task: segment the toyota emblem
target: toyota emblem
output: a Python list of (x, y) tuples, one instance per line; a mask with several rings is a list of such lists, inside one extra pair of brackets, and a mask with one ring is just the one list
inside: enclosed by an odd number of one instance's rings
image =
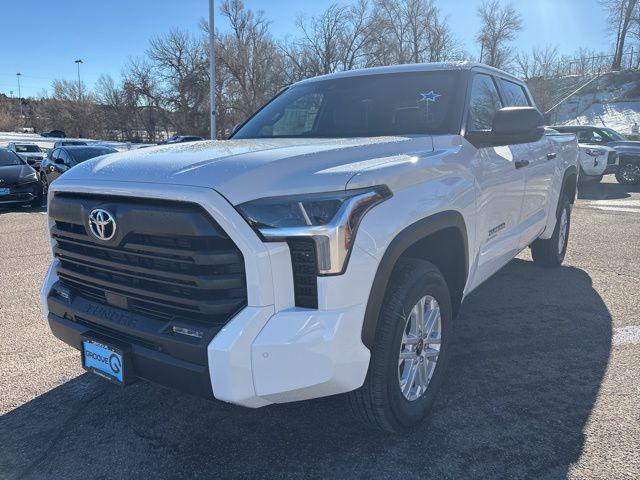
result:
[(100, 208), (96, 208), (90, 212), (89, 219), (89, 227), (93, 235), (100, 240), (107, 241), (113, 238), (116, 232), (116, 223), (113, 215), (107, 210)]

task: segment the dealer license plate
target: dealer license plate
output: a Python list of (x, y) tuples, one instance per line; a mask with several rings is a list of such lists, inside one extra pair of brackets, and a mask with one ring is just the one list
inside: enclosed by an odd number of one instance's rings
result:
[(124, 365), (122, 353), (111, 347), (100, 342), (92, 340), (83, 340), (82, 360), (84, 368), (112, 381), (122, 384), (124, 383)]

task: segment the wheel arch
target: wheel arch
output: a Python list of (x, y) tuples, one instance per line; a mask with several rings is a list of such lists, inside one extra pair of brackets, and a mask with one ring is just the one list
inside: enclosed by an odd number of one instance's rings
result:
[(575, 202), (577, 191), (578, 174), (578, 170), (575, 165), (570, 165), (564, 173), (560, 194), (558, 198), (558, 202), (556, 210), (556, 219), (559, 214), (562, 203), (561, 201), (564, 195), (567, 195), (572, 206)]
[(362, 342), (371, 350), (375, 338), (379, 314), (382, 306), (389, 281), (400, 258), (411, 257), (424, 259), (433, 263), (442, 271), (450, 290), (454, 317), (461, 303), (464, 288), (467, 280), (469, 260), (467, 231), (463, 216), (458, 211), (447, 210), (422, 219), (400, 231), (389, 244), (378, 266), (367, 303), (362, 330)]

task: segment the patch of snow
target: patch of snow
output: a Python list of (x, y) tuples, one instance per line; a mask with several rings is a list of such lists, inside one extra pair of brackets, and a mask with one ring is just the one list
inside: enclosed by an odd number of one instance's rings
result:
[(640, 344), (640, 326), (627, 326), (623, 327), (614, 329), (613, 344), (615, 345), (636, 344)]

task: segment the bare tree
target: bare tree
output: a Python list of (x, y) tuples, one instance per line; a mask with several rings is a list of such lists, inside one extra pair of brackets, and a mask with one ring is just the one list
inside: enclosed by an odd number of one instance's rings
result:
[[(224, 92), (227, 97), (230, 121), (236, 122), (246, 119), (286, 84), (283, 72), (283, 59), (280, 51), (268, 31), (269, 22), (264, 19), (263, 12), (254, 12), (245, 8), (242, 0), (225, 0), (220, 7), (221, 13), (227, 18), (231, 28), (230, 33), (219, 36), (217, 60), (232, 80), (228, 84), (228, 89)], [(229, 129), (229, 124), (220, 128)]]
[(431, 21), (429, 25), (427, 41), (428, 59), (429, 62), (439, 62), (457, 59), (462, 59), (464, 55), (447, 21), (446, 17), (442, 17), (438, 9), (434, 7), (431, 17)]
[(332, 73), (338, 71), (352, 69), (363, 65), (372, 37), (372, 32), (369, 16), (369, 3), (365, 0), (361, 0), (350, 6), (341, 6), (337, 4), (331, 4), (321, 15), (309, 17), (299, 16), (296, 22), (301, 35), (293, 39), (286, 39), (282, 46), (287, 64), (287, 75), (290, 81), (295, 81), (306, 77)]
[(560, 66), (558, 60), (558, 47), (554, 45), (547, 45), (543, 47), (535, 47), (532, 52), (533, 62), (533, 75), (545, 78), (558, 75)]
[(623, 55), (625, 54), (625, 43), (635, 19), (639, 18), (639, 5), (637, 0), (601, 0), (600, 2), (607, 13), (607, 18), (609, 26), (609, 31), (616, 31), (614, 54), (611, 68), (614, 70), (620, 70), (622, 66)]
[(375, 13), (371, 16), (370, 27), (373, 33), (367, 66), (438, 61), (443, 61), (462, 57), (461, 52), (446, 20), (440, 13), (431, 0), (378, 0), (375, 5)]
[(481, 47), (480, 61), (492, 66), (499, 68), (507, 68), (512, 60), (512, 51), (509, 44), (515, 39), (517, 34), (522, 28), (522, 18), (512, 5), (501, 5), (500, 0), (487, 0), (478, 7), (477, 13), (481, 21), (481, 28), (476, 37)]

